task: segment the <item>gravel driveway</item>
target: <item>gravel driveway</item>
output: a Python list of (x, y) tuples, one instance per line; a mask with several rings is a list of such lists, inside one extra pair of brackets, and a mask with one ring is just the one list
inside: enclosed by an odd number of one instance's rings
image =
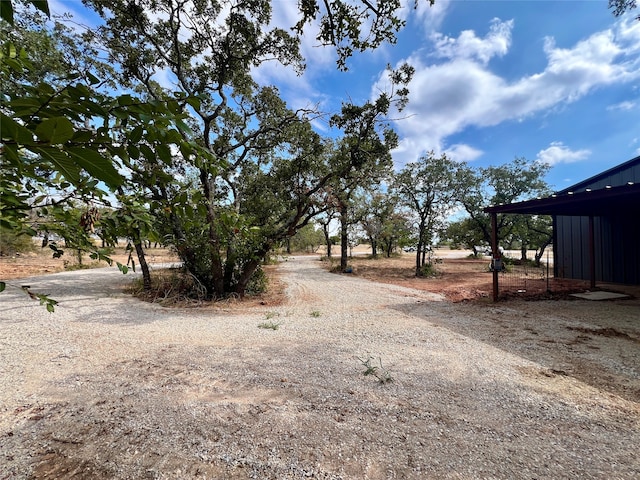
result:
[(640, 479), (640, 308), (635, 301), (606, 302), (566, 301), (453, 304), (434, 294), (326, 273), (313, 257), (292, 257), (281, 265), (290, 301), (283, 307), (239, 310), (235, 308), (167, 309), (133, 300), (121, 291), (130, 278), (113, 269), (87, 270), (14, 281), (14, 285), (26, 284), (61, 301), (53, 314), (10, 288), (0, 295), (0, 479), (63, 478), (90, 479), (299, 479), (416, 479), (435, 478), (470, 479)]

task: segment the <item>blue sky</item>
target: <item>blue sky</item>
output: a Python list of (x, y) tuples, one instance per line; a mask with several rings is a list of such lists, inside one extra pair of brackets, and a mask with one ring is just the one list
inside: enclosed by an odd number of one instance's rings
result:
[[(558, 190), (640, 155), (640, 24), (632, 15), (616, 19), (607, 8), (607, 0), (575, 1), (532, 1), (436, 0), (436, 7), (429, 7), (424, 0), (418, 10), (404, 9), (407, 26), (400, 34), (396, 45), (386, 45), (374, 51), (356, 55), (349, 62), (349, 72), (336, 71), (334, 51), (316, 46), (312, 27), (303, 40), (303, 53), (307, 59), (307, 69), (302, 77), (274, 64), (261, 67), (254, 73), (261, 84), (276, 84), (292, 107), (318, 105), (325, 111), (336, 112), (344, 100), (362, 101), (372, 97), (384, 84), (384, 69), (387, 64), (395, 66), (408, 60), (416, 69), (407, 109), (398, 116), (395, 127), (401, 138), (401, 145), (393, 154), (397, 168), (429, 151), (446, 152), (453, 158), (481, 167), (509, 162), (516, 156), (549, 163), (552, 167), (546, 180), (554, 190)], [(288, 26), (295, 24), (297, 2), (293, 0), (275, 0), (273, 24)], [(81, 3), (53, 0), (50, 7), (57, 13), (72, 9), (82, 16)], [(320, 132), (328, 129), (325, 121), (315, 123)]]

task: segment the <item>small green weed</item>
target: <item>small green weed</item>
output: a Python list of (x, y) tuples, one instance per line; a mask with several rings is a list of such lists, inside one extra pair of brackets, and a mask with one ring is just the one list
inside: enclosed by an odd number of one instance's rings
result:
[(375, 358), (370, 356), (365, 360), (359, 357), (357, 357), (362, 364), (366, 369), (362, 372), (364, 376), (372, 375), (377, 379), (380, 384), (386, 384), (392, 382), (393, 378), (388, 370), (383, 367), (380, 357), (379, 360), (379, 366), (373, 365), (372, 362)]
[(280, 324), (272, 321), (267, 322), (259, 323), (258, 328), (276, 330), (279, 328)]
[(317, 318), (321, 316), (321, 312), (317, 310), (315, 310), (310, 313), (310, 316)]

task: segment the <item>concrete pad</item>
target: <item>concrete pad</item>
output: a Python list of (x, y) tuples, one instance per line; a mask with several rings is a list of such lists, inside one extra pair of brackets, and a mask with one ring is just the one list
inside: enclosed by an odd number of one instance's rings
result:
[(595, 291), (593, 292), (587, 292), (583, 293), (571, 294), (572, 296), (589, 300), (608, 300), (613, 299), (626, 298), (630, 296), (628, 295), (622, 294), (604, 291)]

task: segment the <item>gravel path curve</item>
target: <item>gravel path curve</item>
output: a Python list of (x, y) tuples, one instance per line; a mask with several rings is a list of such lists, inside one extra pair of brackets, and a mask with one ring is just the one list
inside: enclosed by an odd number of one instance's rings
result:
[[(480, 308), (448, 302), (438, 295), (324, 272), (314, 257), (291, 257), (281, 265), (290, 300), (286, 305), (239, 311), (217, 309), (167, 309), (133, 300), (121, 291), (130, 278), (112, 269), (87, 270), (14, 281), (13, 285), (28, 285), (61, 301), (53, 315), (12, 288), (0, 294), (0, 479), (66, 478), (129, 479), (149, 478), (170, 479), (396, 479), (450, 478), (455, 479), (640, 479), (640, 399), (603, 390), (546, 360), (542, 343), (526, 340), (502, 345), (499, 334), (482, 337), (468, 326), (496, 320), (513, 325), (563, 325), (576, 317), (583, 328), (600, 325), (613, 313), (631, 332), (640, 318), (637, 305), (611, 304), (600, 310), (579, 302), (518, 303)], [(637, 351), (616, 358), (616, 367), (633, 379), (640, 378)], [(275, 330), (258, 327), (265, 323), (278, 326)], [(375, 374), (363, 375), (368, 365)]]

